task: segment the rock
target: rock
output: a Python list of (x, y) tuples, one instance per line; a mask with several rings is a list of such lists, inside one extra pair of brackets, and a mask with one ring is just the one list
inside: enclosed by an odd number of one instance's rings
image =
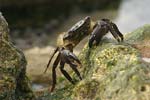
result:
[[(148, 85), (150, 82), (150, 67), (143, 62), (138, 51), (130, 46), (129, 45), (121, 44), (104, 43), (95, 48), (93, 48), (89, 53), (89, 49), (86, 49), (82, 52), (81, 57), (83, 59), (83, 65), (84, 67), (82, 72), (85, 79), (77, 84), (73, 90), (73, 94), (72, 92), (73, 97), (77, 100), (140, 100), (149, 100), (150, 98), (149, 92), (150, 86)], [(89, 58), (87, 58), (87, 54), (89, 54)]]
[[(142, 59), (141, 53), (133, 46), (134, 42), (129, 42), (128, 38), (122, 43), (118, 43), (115, 41), (111, 39), (104, 38), (101, 42), (97, 47), (95, 46), (91, 49), (86, 45), (79, 55), (79, 57), (81, 60), (82, 64), (82, 68), (80, 70), (81, 75), (82, 73), (83, 80), (78, 82), (75, 86), (72, 85), (68, 83), (67, 83), (65, 87), (60, 89), (56, 89), (54, 93), (50, 94), (46, 91), (43, 93), (48, 95), (45, 96), (41, 96), (39, 100), (71, 100), (150, 100), (150, 65), (144, 61)], [(140, 31), (139, 33), (138, 32), (134, 31), (131, 36), (132, 37), (128, 36), (129, 37), (134, 39), (134, 34), (139, 34), (144, 31)], [(77, 76), (73, 74), (74, 78), (77, 79)], [(148, 39), (147, 35), (150, 33), (147, 33), (146, 37)], [(147, 28), (145, 29), (149, 30), (150, 29)]]
[(14, 46), (10, 40), (8, 33), (9, 33), (8, 25), (6, 21), (0, 12), (0, 100), (26, 100), (28, 97), (28, 100), (32, 99), (34, 96), (32, 91), (30, 87), (29, 80), (26, 75), (26, 68), (27, 62), (23, 53), (21, 50)]
[(129, 33), (125, 35), (126, 40), (131, 43), (139, 42), (143, 41), (148, 40), (150, 39), (150, 24), (146, 24), (148, 25), (145, 25), (137, 29), (132, 32)]
[(150, 49), (150, 24), (146, 24), (148, 25), (144, 25), (144, 26), (139, 28), (134, 31), (127, 34), (126, 35), (125, 37), (127, 42), (133, 46), (140, 51), (140, 52), (144, 58), (150, 58), (150, 51), (149, 53)]

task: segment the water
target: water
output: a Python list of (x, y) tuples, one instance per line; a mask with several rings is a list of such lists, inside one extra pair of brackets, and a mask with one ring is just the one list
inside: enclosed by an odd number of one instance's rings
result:
[(150, 8), (149, 3), (150, 5), (150, 0), (122, 0), (122, 2), (119, 9), (118, 15), (115, 21), (119, 28), (123, 33), (130, 32), (139, 27), (145, 24), (146, 24), (150, 23)]

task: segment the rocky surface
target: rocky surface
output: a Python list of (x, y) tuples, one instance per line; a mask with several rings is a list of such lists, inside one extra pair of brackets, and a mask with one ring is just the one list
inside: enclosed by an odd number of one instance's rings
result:
[(127, 42), (140, 51), (142, 55), (142, 57), (146, 58), (150, 58), (150, 51), (149, 53), (150, 47), (150, 26), (148, 23), (147, 25), (143, 25), (145, 26), (139, 28), (132, 32), (127, 34), (125, 37), (126, 37)]
[[(145, 26), (125, 35), (126, 40), (122, 43), (118, 43), (112, 39), (110, 39), (104, 38), (101, 43), (97, 47), (95, 46), (91, 49), (86, 45), (82, 51), (79, 56), (82, 62), (82, 68), (80, 68), (80, 73), (82, 74), (83, 80), (79, 82), (77, 82), (74, 86), (68, 83), (65, 83), (65, 86), (55, 90), (56, 91), (51, 94), (50, 95), (48, 91), (44, 91), (42, 97), (41, 95), (40, 99), (45, 100), (99, 100), (149, 100), (150, 98), (150, 65), (141, 58), (143, 58), (142, 51), (137, 48), (136, 45), (140, 43), (146, 46), (150, 43), (148, 40), (150, 36), (150, 27), (149, 25), (145, 25)], [(147, 44), (143, 44), (142, 40), (143, 41), (146, 41)], [(73, 73), (74, 79), (78, 79), (77, 78)], [(149, 48), (146, 49), (150, 50)]]
[(27, 62), (23, 53), (21, 50), (14, 46), (10, 40), (8, 33), (9, 33), (8, 25), (6, 21), (0, 12), (0, 100), (30, 100), (34, 98), (33, 92), (32, 91), (30, 87), (29, 80), (26, 75), (26, 68)]

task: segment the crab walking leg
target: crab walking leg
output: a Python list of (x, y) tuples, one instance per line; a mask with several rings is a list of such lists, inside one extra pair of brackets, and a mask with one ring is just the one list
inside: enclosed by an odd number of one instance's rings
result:
[(92, 45), (95, 39), (96, 45), (96, 46), (100, 43), (102, 36), (106, 34), (102, 28), (100, 24), (100, 22), (98, 22), (95, 26), (93, 32), (90, 34), (92, 34), (89, 40), (89, 47), (91, 48)]
[(109, 30), (112, 34), (115, 39), (119, 42), (120, 42), (120, 39), (118, 35), (115, 31), (111, 26), (109, 26)]
[(59, 50), (59, 47), (57, 47), (54, 51), (54, 52), (50, 59), (49, 60), (49, 61), (45, 70), (44, 72), (45, 74), (50, 64), (52, 59), (57, 51)]
[(91, 48), (95, 39), (95, 36), (93, 34), (89, 39), (88, 46), (89, 44), (89, 48)]
[(59, 53), (53, 65), (52, 70), (52, 83), (53, 81), (52, 85), (51, 92), (54, 90), (56, 82), (56, 69), (60, 61), (60, 53)]
[(124, 39), (123, 34), (120, 32), (116, 24), (112, 23), (112, 26), (115, 32), (120, 36), (122, 42)]
[(60, 69), (62, 73), (67, 79), (67, 80), (73, 84), (75, 84), (71, 77), (70, 76), (64, 69), (65, 62), (62, 62), (61, 60), (60, 65)]
[(74, 63), (69, 62), (70, 67), (72, 68), (74, 72), (78, 75), (79, 79), (82, 80), (82, 78), (77, 68), (77, 65), (73, 64)]

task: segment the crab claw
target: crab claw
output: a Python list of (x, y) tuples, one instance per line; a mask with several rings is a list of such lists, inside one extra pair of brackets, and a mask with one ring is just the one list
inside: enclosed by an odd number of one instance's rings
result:
[(68, 50), (63, 50), (61, 51), (61, 55), (62, 59), (61, 57), (62, 61), (63, 61), (67, 63), (69, 62), (76, 61), (80, 66), (81, 64), (81, 63), (77, 56), (73, 53)]
[[(68, 50), (64, 49), (63, 48), (60, 52), (61, 58), (60, 57), (61, 61), (61, 64), (60, 62), (61, 67), (60, 67), (62, 72), (67, 79), (73, 84), (74, 84), (73, 80), (72, 79), (68, 73), (65, 73), (67, 72), (63, 70), (65, 62), (66, 63), (73, 69), (73, 70), (78, 76), (81, 81), (82, 79), (82, 78), (77, 68), (77, 64), (81, 65), (81, 62), (80, 61), (75, 54), (74, 54)], [(76, 65), (74, 62), (74, 61), (77, 63)]]
[(74, 60), (80, 65), (82, 65), (80, 61), (77, 57), (76, 55), (71, 52), (70, 51), (68, 55), (69, 57), (69, 58)]

